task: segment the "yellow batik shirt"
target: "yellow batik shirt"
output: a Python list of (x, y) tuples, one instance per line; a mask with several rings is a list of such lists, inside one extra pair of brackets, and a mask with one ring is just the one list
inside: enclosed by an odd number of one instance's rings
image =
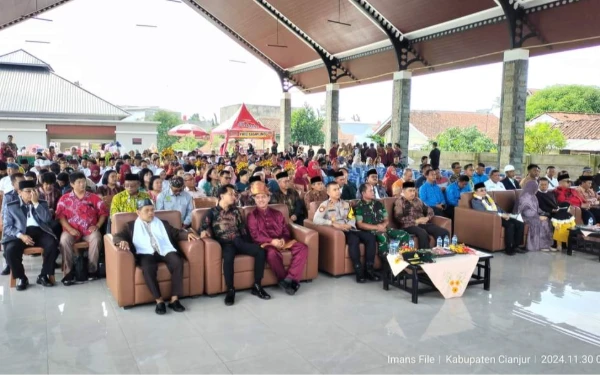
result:
[(130, 212), (135, 213), (137, 210), (137, 200), (151, 199), (150, 195), (146, 192), (139, 191), (136, 196), (132, 196), (126, 191), (122, 191), (114, 196), (111, 205), (110, 212), (111, 218), (115, 213)]

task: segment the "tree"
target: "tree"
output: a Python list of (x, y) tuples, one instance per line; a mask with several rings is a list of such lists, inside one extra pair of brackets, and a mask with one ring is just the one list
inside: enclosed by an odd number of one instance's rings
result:
[(474, 126), (471, 127), (462, 129), (460, 128), (450, 128), (439, 134), (434, 140), (430, 140), (427, 149), (431, 149), (433, 141), (438, 143), (438, 148), (442, 151), (473, 152), (496, 152), (496, 146), (491, 139), (481, 132)]
[(385, 137), (377, 134), (372, 134), (368, 136), (366, 137), (374, 142), (376, 145), (385, 144)]
[(190, 118), (189, 121), (199, 121), (197, 122), (201, 121), (200, 117), (198, 113), (194, 113)]
[(190, 136), (184, 136), (186, 137), (181, 137), (177, 142), (172, 145), (172, 148), (175, 150), (191, 151), (202, 146), (208, 142), (206, 141), (200, 141), (195, 138), (196, 137)]
[(547, 123), (539, 123), (525, 128), (525, 136), (524, 141), (525, 153), (532, 154), (546, 154), (553, 150), (560, 150), (566, 146), (566, 138), (562, 132), (557, 128), (553, 128), (551, 124)]
[(595, 86), (573, 85), (556, 85), (538, 91), (527, 99), (526, 118), (528, 121), (546, 112), (554, 111), (584, 113), (600, 113), (600, 87)]
[(182, 122), (180, 118), (175, 114), (171, 112), (163, 111), (158, 111), (154, 116), (152, 121), (161, 122), (157, 127), (158, 137), (158, 143), (157, 147), (159, 151), (164, 149), (170, 146), (174, 143), (178, 141), (177, 137), (170, 136), (167, 134), (170, 129), (178, 125)]
[(324, 143), (324, 134), (322, 130), (324, 119), (316, 115), (315, 111), (306, 103), (305, 103), (304, 107), (293, 111), (291, 117), (291, 139), (305, 145), (319, 145)]

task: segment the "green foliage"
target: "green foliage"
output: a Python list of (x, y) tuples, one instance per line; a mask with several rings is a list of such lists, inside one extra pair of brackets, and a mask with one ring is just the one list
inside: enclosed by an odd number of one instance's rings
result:
[(305, 145), (319, 145), (324, 143), (324, 134), (322, 130), (324, 119), (317, 116), (314, 110), (306, 103), (305, 103), (304, 107), (293, 111), (291, 117), (291, 139)]
[(378, 145), (381, 144), (386, 144), (385, 137), (377, 134), (372, 134), (368, 136), (367, 137), (367, 138), (372, 140), (373, 142), (374, 143)]
[(595, 86), (573, 85), (556, 85), (538, 91), (527, 99), (526, 118), (528, 121), (544, 113), (553, 111), (558, 112), (595, 113), (600, 113), (600, 87)]
[(182, 123), (182, 120), (175, 114), (171, 112), (163, 111), (158, 111), (151, 120), (156, 121), (161, 123), (157, 127), (158, 137), (158, 143), (157, 147), (159, 151), (164, 149), (172, 145), (178, 141), (178, 137), (174, 137), (167, 134), (170, 129)]
[(173, 150), (191, 151), (202, 146), (207, 143), (207, 141), (195, 139), (193, 136), (186, 136), (180, 138), (179, 141), (175, 142), (172, 146)]
[(200, 117), (198, 113), (194, 113), (190, 118), (189, 120), (192, 121), (200, 121)]
[(423, 149), (431, 149), (433, 141), (438, 143), (438, 148), (442, 151), (471, 152), (497, 152), (496, 146), (491, 139), (481, 132), (474, 126), (471, 127), (462, 129), (458, 128), (450, 128), (439, 134), (434, 140), (430, 140), (428, 145)]
[(547, 123), (539, 123), (532, 126), (527, 126), (525, 129), (525, 137), (524, 141), (525, 153), (532, 154), (546, 154), (553, 150), (559, 150), (567, 146), (566, 138), (562, 132), (557, 128), (553, 128), (551, 124)]

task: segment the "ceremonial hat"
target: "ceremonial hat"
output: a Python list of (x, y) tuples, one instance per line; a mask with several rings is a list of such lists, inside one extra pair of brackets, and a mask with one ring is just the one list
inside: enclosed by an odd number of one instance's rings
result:
[(289, 177), (288, 173), (286, 172), (281, 172), (276, 174), (276, 179), (279, 180), (279, 179)]
[(36, 182), (33, 180), (23, 180), (19, 182), (19, 190), (22, 190), (26, 188), (35, 188), (36, 186)]
[(504, 172), (513, 171), (515, 171), (515, 167), (512, 165), (506, 165), (504, 169)]
[(146, 206), (154, 206), (153, 200), (146, 198), (144, 199), (137, 200), (137, 209), (139, 210)]
[(313, 184), (318, 182), (322, 182), (323, 181), (321, 177), (319, 176), (315, 176), (310, 179), (310, 183)]
[(270, 192), (267, 187), (265, 183), (261, 181), (261, 182), (253, 184), (250, 191), (253, 196), (261, 194), (270, 195)]
[(485, 184), (482, 182), (480, 182), (474, 185), (474, 191), (477, 191), (478, 189), (485, 188)]
[(567, 180), (570, 181), (570, 177), (569, 174), (565, 173), (563, 174), (559, 174), (557, 177), (557, 181)]
[(258, 176), (253, 176), (249, 178), (248, 183), (251, 184), (254, 182), (261, 181), (262, 183), (262, 181), (261, 177), (257, 175)]
[(579, 180), (583, 182), (586, 181), (593, 181), (593, 176), (583, 176), (583, 175), (579, 177)]
[(136, 174), (129, 173), (125, 175), (125, 181), (139, 181), (139, 176)]
[(376, 169), (370, 169), (367, 173), (367, 177), (374, 174), (377, 175), (377, 173)]
[(176, 188), (182, 188), (184, 185), (184, 181), (182, 177), (178, 176), (175, 176), (171, 178), (170, 182), (170, 186)]
[(416, 187), (414, 182), (412, 181), (405, 181), (403, 184), (403, 189), (414, 188)]
[(343, 177), (344, 175), (344, 173), (340, 171), (336, 171), (333, 176), (335, 177), (333, 178)]

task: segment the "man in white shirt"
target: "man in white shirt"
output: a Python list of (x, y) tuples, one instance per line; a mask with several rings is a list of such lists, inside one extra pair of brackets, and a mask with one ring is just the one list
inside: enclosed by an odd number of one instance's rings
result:
[(15, 163), (8, 163), (7, 166), (7, 176), (3, 177), (0, 181), (0, 191), (1, 191), (5, 194), (13, 190), (13, 185), (11, 181), (10, 176), (14, 173), (19, 172), (19, 166)]
[(487, 191), (505, 191), (506, 189), (504, 185), (500, 180), (500, 175), (498, 170), (496, 169), (495, 169), (490, 172), (489, 179), (484, 182), (486, 190)]
[(180, 250), (175, 248), (172, 244), (181, 241), (193, 241), (198, 240), (197, 236), (182, 229), (176, 229), (167, 222), (156, 218), (153, 203), (149, 198), (137, 202), (137, 219), (128, 223), (120, 232), (114, 235), (113, 241), (116, 246), (125, 251), (131, 251), (142, 269), (145, 281), (156, 302), (155, 312), (159, 315), (165, 315), (166, 307), (159, 286), (157, 275), (158, 263), (165, 262), (171, 274), (171, 299), (168, 307), (177, 312), (185, 312), (185, 308), (178, 300), (183, 294), (183, 271), (184, 257)]
[(555, 166), (548, 166), (547, 168), (546, 177), (549, 181), (548, 188), (549, 191), (554, 190), (557, 186), (558, 188), (558, 181), (556, 177), (556, 170)]
[(83, 172), (86, 177), (89, 177), (91, 174), (91, 172), (88, 166), (88, 161), (87, 157), (85, 157), (81, 160), (81, 164), (80, 171)]

